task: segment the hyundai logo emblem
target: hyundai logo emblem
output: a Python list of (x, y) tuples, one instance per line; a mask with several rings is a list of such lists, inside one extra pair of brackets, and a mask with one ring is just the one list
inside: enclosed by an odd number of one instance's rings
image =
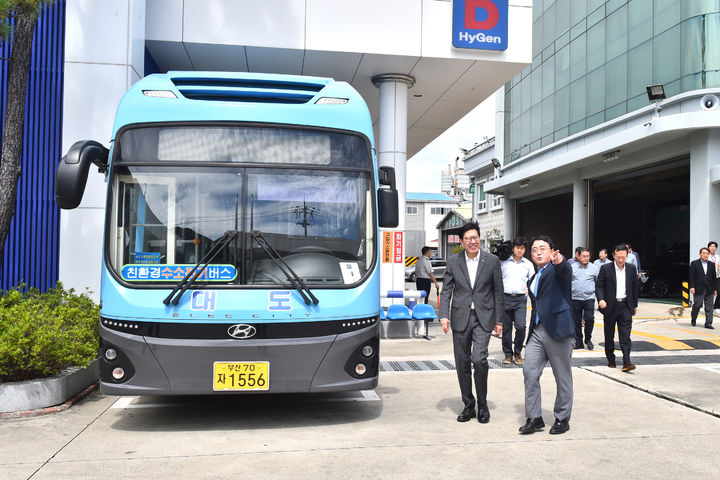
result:
[(234, 338), (241, 339), (245, 339), (250, 338), (254, 336), (256, 332), (256, 328), (254, 326), (245, 324), (237, 324), (229, 327), (227, 331), (228, 335)]

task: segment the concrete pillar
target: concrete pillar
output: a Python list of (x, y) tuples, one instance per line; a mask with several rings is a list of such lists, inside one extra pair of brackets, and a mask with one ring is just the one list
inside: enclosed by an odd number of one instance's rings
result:
[(690, 226), (689, 239), (690, 261), (698, 258), (699, 249), (704, 246), (711, 240), (720, 242), (720, 222), (717, 221), (720, 202), (720, 182), (712, 183), (712, 172), (716, 172), (720, 166), (720, 129), (710, 129), (693, 133), (690, 138)]
[(504, 199), (503, 212), (503, 238), (506, 240), (512, 240), (516, 236), (515, 213), (516, 204), (516, 200), (511, 199), (506, 196)]
[(588, 220), (587, 197), (587, 184), (576, 171), (573, 181), (573, 212), (572, 217), (573, 221), (572, 230), (572, 252), (561, 252), (568, 258), (573, 258), (575, 247), (580, 246), (586, 247), (588, 242), (587, 233)]
[[(378, 137), (376, 147), (379, 166), (389, 166), (395, 169), (398, 194), (399, 218), (399, 225), (394, 231), (405, 232), (406, 178), (407, 140), (407, 99), (408, 89), (414, 85), (415, 79), (411, 76), (400, 74), (383, 74), (372, 77), (372, 83), (380, 89), (379, 106)], [(404, 261), (403, 263), (381, 264), (381, 291), (392, 290), (403, 290), (405, 282), (404, 275)], [(405, 255), (404, 235), (403, 237), (403, 259)], [(383, 305), (392, 303), (383, 299)]]

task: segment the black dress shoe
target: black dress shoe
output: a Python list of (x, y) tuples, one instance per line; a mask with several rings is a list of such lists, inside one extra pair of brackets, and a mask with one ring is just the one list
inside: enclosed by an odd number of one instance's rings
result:
[(467, 422), (476, 416), (476, 414), (474, 410), (470, 411), (464, 411), (457, 417), (457, 421), (460, 422)]
[(588, 350), (593, 350), (594, 348), (594, 344), (589, 340), (586, 342), (586, 346)]
[(566, 419), (561, 421), (561, 420), (556, 419), (555, 423), (554, 423), (549, 432), (549, 433), (554, 435), (559, 434), (563, 434), (569, 430), (569, 421)]
[(695, 320), (691, 320), (691, 326), (696, 326), (696, 322)]
[(608, 367), (611, 368), (616, 368), (616, 364), (615, 361), (609, 361), (608, 363)]
[(540, 417), (535, 418), (527, 418), (526, 423), (519, 428), (519, 433), (524, 435), (527, 434), (531, 434), (537, 431), (542, 430), (545, 426), (543, 419)]
[(490, 416), (489, 412), (481, 411), (478, 412), (478, 416), (477, 418), (479, 423), (485, 424), (489, 422), (490, 418)]
[(710, 329), (714, 329), (714, 328), (711, 324), (709, 325), (705, 325), (705, 328)]

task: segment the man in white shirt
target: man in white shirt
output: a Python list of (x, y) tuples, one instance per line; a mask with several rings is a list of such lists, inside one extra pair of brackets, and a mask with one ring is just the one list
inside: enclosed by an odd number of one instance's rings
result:
[(704, 307), (706, 317), (705, 324), (705, 328), (714, 329), (712, 325), (713, 319), (713, 303), (714, 297), (717, 293), (716, 266), (709, 259), (710, 252), (708, 248), (702, 247), (699, 252), (699, 258), (690, 263), (689, 276), (689, 289), (693, 296), (693, 305), (691, 311), (691, 325), (695, 326), (700, 307)]
[[(709, 261), (715, 264), (716, 268), (716, 273), (717, 283), (716, 290), (720, 290), (720, 255), (716, 252), (718, 245), (716, 241), (710, 241), (707, 247), (710, 253), (709, 257)], [(715, 314), (720, 314), (720, 295), (716, 295), (714, 303)]]
[(427, 304), (429, 299), (431, 287), (431, 281), (435, 286), (436, 289), (439, 293), (439, 285), (433, 273), (432, 266), (430, 259), (431, 254), (431, 250), (429, 246), (424, 246), (421, 250), (421, 256), (418, 260), (415, 271), (416, 281), (416, 286), (417, 290), (426, 292), (424, 303)]
[[(509, 364), (513, 362), (518, 365), (522, 365), (523, 361), (521, 353), (525, 339), (526, 329), (527, 295), (527, 284), (535, 272), (532, 262), (524, 257), (526, 249), (526, 239), (518, 236), (513, 242), (513, 253), (509, 258), (502, 262), (505, 310), (504, 317), (502, 339), (502, 348), (505, 356), (503, 364)], [(515, 335), (514, 342), (512, 336), (514, 323), (515, 327)]]
[[(443, 280), (439, 313), (441, 327), (446, 335), (452, 328), (453, 348), (457, 375), (464, 407), (457, 419), (458, 422), (466, 422), (475, 417), (477, 404), (477, 418), (480, 423), (489, 423), (490, 415), (487, 401), (488, 361), (488, 346), (492, 331), (497, 336), (501, 335), (504, 310), (502, 272), (499, 258), (480, 249), (480, 230), (476, 222), (470, 222), (461, 227), (460, 236), (464, 250), (447, 258), (447, 267)], [(477, 402), (472, 392), (473, 378), (477, 397)]]
[(624, 243), (615, 247), (613, 255), (614, 261), (601, 267), (596, 282), (596, 294), (599, 308), (604, 317), (605, 351), (609, 368), (616, 368), (615, 345), (614, 339), (615, 333), (615, 326), (617, 325), (619, 341), (623, 356), (623, 363), (622, 372), (628, 372), (633, 370), (637, 367), (630, 361), (632, 318), (637, 312), (639, 283), (635, 266), (626, 262), (628, 257), (628, 248)]

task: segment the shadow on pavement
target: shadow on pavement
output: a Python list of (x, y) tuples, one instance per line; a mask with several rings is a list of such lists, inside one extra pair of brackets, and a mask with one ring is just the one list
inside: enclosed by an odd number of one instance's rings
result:
[(116, 410), (118, 418), (112, 425), (113, 429), (132, 431), (197, 431), (220, 430), (251, 430), (335, 425), (365, 422), (378, 418), (382, 412), (382, 402), (380, 398), (366, 399), (358, 392), (314, 394), (231, 395), (215, 396), (157, 396), (135, 397), (128, 407)]

